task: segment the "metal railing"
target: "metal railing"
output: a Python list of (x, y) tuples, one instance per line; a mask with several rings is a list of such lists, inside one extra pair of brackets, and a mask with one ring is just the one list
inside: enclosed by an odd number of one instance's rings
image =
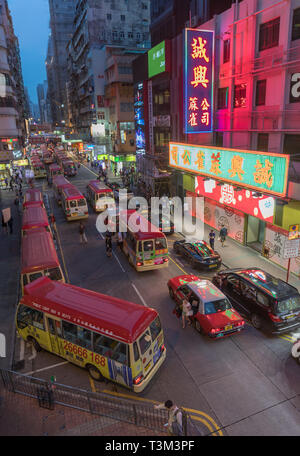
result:
[[(97, 393), (57, 383), (50, 383), (47, 381), (8, 370), (0, 369), (0, 384), (7, 390), (11, 392), (21, 394), (29, 397), (38, 399), (40, 406), (51, 409), (55, 408), (55, 404), (69, 407), (120, 422), (124, 422), (135, 426), (147, 428), (153, 431), (158, 431), (163, 435), (167, 435), (166, 429), (164, 425), (168, 420), (168, 412), (164, 409), (155, 409), (152, 404), (150, 405), (146, 403), (111, 396), (105, 393)], [(185, 436), (198, 436), (205, 435), (204, 431), (197, 426), (193, 421), (189, 415), (185, 430)]]

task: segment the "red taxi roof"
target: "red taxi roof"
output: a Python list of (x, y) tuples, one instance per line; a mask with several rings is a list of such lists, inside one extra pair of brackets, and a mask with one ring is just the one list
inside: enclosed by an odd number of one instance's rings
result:
[(25, 230), (36, 227), (49, 226), (49, 223), (46, 211), (45, 210), (42, 206), (35, 205), (31, 205), (31, 206), (26, 207), (23, 213), (22, 228), (24, 230)]
[(70, 159), (66, 158), (66, 160), (63, 160), (62, 163), (64, 164), (71, 165), (71, 164), (75, 166), (74, 162)]
[(96, 193), (103, 193), (105, 192), (110, 193), (108, 192), (112, 193), (112, 190), (103, 183), (98, 181), (99, 180), (93, 180), (89, 182), (88, 186)]
[(41, 206), (43, 204), (43, 200), (42, 193), (39, 189), (35, 188), (29, 188), (31, 189), (27, 189), (24, 196), (24, 206), (27, 206), (33, 204), (40, 203)]
[[(132, 232), (136, 239), (140, 240), (144, 240), (154, 238), (164, 238), (164, 233), (160, 232), (158, 228), (145, 218), (134, 210), (129, 210), (125, 211), (121, 211), (120, 216), (121, 220), (125, 220), (127, 223), (127, 225)], [(136, 226), (134, 225), (140, 225), (139, 231), (135, 232)], [(136, 214), (135, 216), (132, 214)]]
[(148, 308), (141, 305), (81, 288), (68, 284), (52, 281), (47, 276), (34, 281), (25, 287), (25, 294), (20, 302), (45, 311), (49, 314), (55, 315), (64, 319), (92, 330), (115, 338), (118, 340), (131, 343), (146, 330), (150, 323), (155, 319), (158, 314), (154, 309)]
[(77, 199), (84, 199), (84, 197), (82, 194), (74, 185), (71, 184), (67, 186), (62, 190), (68, 200)]
[(54, 268), (59, 266), (59, 262), (53, 240), (51, 234), (44, 228), (38, 228), (34, 229), (26, 230), (26, 235), (22, 238), (21, 255), (21, 274), (28, 273), (48, 268)]

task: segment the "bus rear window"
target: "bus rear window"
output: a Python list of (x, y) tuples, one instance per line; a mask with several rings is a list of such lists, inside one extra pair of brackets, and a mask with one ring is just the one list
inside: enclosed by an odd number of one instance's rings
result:
[(152, 338), (152, 341), (154, 341), (157, 337), (161, 331), (161, 324), (160, 319), (158, 316), (150, 325), (150, 330)]
[(78, 205), (79, 207), (82, 206), (86, 206), (86, 202), (85, 199), (81, 198), (83, 199), (79, 199), (78, 201)]
[(77, 201), (75, 200), (70, 200), (69, 203), (69, 207), (72, 208), (76, 208), (77, 206)]
[(59, 267), (55, 267), (57, 268), (52, 268), (47, 270), (46, 273), (47, 277), (48, 277), (52, 280), (60, 280), (62, 279), (62, 275)]
[(296, 311), (296, 310), (299, 311), (300, 309), (300, 295), (296, 296), (293, 296), (285, 300), (277, 302), (277, 311), (278, 313), (282, 313)]
[(142, 355), (145, 354), (145, 353), (151, 345), (151, 337), (148, 329), (141, 337), (139, 340), (139, 344), (141, 353)]
[(29, 277), (31, 283), (32, 282), (37, 279), (43, 276), (44, 275), (40, 272), (31, 274), (30, 275)]
[(166, 240), (165, 238), (159, 238), (155, 239), (155, 250), (158, 250), (167, 249), (167, 245)]
[(143, 245), (144, 247), (144, 252), (151, 251), (153, 251), (154, 250), (153, 245), (153, 241), (151, 240), (149, 241), (144, 241)]

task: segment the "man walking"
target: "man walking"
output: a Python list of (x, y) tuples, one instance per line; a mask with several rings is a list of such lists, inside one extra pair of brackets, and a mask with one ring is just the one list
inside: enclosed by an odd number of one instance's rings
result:
[(209, 240), (210, 246), (212, 249), (213, 250), (214, 250), (215, 234), (214, 230), (212, 228), (209, 234)]
[(155, 409), (167, 409), (168, 413), (168, 423), (164, 424), (167, 426), (168, 434), (171, 435), (175, 435), (179, 436), (186, 435), (186, 426), (183, 420), (183, 411), (175, 404), (171, 400), (167, 400), (164, 404), (153, 405)]
[(223, 248), (224, 246), (224, 245), (226, 238), (228, 232), (226, 227), (223, 224), (220, 231), (220, 239), (222, 246)]
[(83, 223), (81, 221), (79, 225), (80, 242), (81, 243), (85, 243), (86, 245), (87, 241), (87, 238), (85, 232), (85, 227)]

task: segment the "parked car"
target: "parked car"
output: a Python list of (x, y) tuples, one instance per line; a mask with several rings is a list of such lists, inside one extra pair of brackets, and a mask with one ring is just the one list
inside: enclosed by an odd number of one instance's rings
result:
[(249, 317), (253, 325), (257, 329), (264, 329), (274, 334), (277, 334), (296, 329), (300, 326), (300, 294), (296, 288), (280, 279), (258, 268), (254, 268), (243, 269), (239, 268), (221, 271), (213, 277), (213, 283), (220, 288), (231, 301), (234, 307)]
[(170, 279), (167, 284), (168, 286), (170, 297), (176, 301), (176, 313), (180, 312), (180, 307), (184, 298), (185, 298), (191, 303), (193, 311), (193, 315), (191, 319), (197, 331), (212, 338), (219, 338), (231, 335), (234, 333), (239, 332), (244, 328), (244, 321), (237, 311), (233, 308), (231, 303), (226, 297), (211, 281), (202, 279), (193, 275), (182, 275)]
[(204, 241), (189, 242), (184, 239), (174, 242), (173, 248), (175, 252), (183, 256), (194, 268), (199, 267), (207, 269), (216, 268), (220, 267), (222, 260), (218, 252), (215, 251)]

